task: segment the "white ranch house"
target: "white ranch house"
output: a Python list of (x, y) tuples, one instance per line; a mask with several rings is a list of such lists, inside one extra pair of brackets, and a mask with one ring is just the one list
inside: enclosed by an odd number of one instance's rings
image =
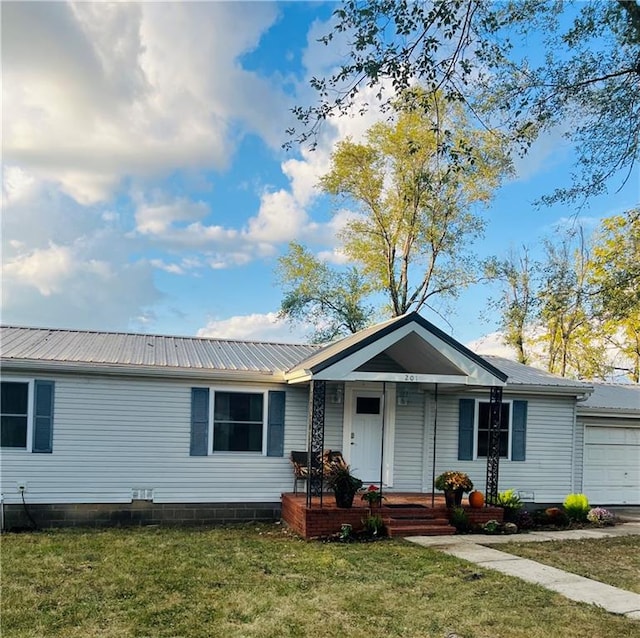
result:
[(563, 378), (498, 357), (476, 355), (415, 313), (379, 324), (325, 347), (148, 335), (13, 327), (2, 327), (2, 412), (1, 491), (6, 524), (23, 516), (23, 500), (41, 524), (112, 523), (142, 521), (202, 522), (278, 518), (282, 493), (292, 492), (291, 450), (308, 450), (311, 433), (310, 388), (320, 383), (324, 391), (322, 432), (324, 448), (341, 451), (355, 474), (367, 482), (382, 481), (387, 492), (431, 493), (433, 476), (449, 468), (468, 472), (478, 489), (485, 490), (489, 389), (502, 388), (499, 489), (515, 488), (524, 500), (535, 504), (560, 503), (568, 493), (585, 491), (594, 504), (640, 504), (640, 394), (633, 388), (594, 394), (594, 385)]

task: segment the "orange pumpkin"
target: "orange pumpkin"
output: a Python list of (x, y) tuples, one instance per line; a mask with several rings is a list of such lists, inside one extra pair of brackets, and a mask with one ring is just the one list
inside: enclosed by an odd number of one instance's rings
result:
[(483, 508), (485, 500), (482, 492), (477, 490), (473, 490), (469, 495), (468, 500), (469, 498), (469, 503), (472, 508)]

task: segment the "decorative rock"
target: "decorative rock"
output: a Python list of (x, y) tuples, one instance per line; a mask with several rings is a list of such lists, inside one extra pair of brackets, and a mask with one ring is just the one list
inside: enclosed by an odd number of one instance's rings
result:
[(506, 534), (514, 534), (518, 533), (518, 528), (516, 524), (509, 522), (505, 523), (504, 524), (503, 529)]

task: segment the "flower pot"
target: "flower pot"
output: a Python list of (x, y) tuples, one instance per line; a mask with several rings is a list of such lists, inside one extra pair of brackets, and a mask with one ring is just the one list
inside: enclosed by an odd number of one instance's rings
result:
[(352, 508), (353, 502), (355, 495), (355, 491), (338, 490), (334, 490), (335, 498), (337, 507), (342, 508)]
[(468, 498), (469, 504), (472, 508), (483, 508), (485, 500), (483, 493), (480, 491), (475, 490), (470, 493)]
[(445, 490), (444, 492), (446, 504), (447, 508), (460, 507), (462, 503), (463, 489), (458, 489), (456, 490)]

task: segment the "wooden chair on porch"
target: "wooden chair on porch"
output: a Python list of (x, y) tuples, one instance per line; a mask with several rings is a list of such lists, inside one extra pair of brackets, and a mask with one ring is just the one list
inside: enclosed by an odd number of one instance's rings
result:
[[(290, 460), (292, 464), (294, 473), (294, 493), (297, 494), (297, 485), (299, 480), (307, 481), (309, 476), (308, 455), (308, 451), (292, 451), (290, 455)], [(344, 459), (340, 451), (330, 450), (324, 450), (322, 457), (322, 463), (321, 465), (324, 476), (328, 473), (333, 463), (344, 463)], [(319, 468), (315, 468), (316, 473)]]

